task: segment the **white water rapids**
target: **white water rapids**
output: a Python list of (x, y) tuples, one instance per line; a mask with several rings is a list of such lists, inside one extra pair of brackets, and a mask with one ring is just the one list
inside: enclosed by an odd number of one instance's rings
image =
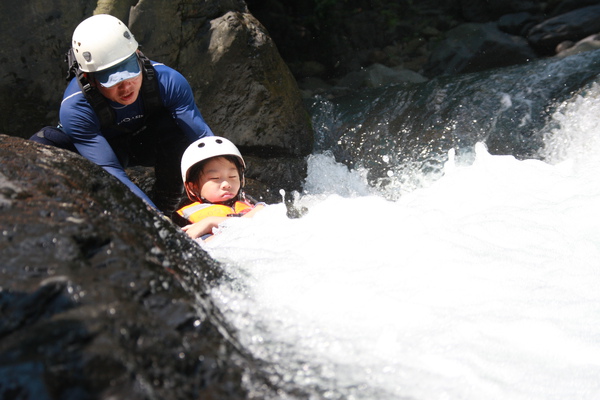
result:
[(203, 247), (223, 265), (232, 280), (215, 289), (213, 295), (240, 336), (241, 343), (257, 357), (276, 364), (284, 382), (303, 388), (312, 388), (313, 398), (380, 399), (512, 399), (600, 399), (600, 89), (597, 85), (560, 107), (553, 117), (555, 127), (547, 131), (548, 162), (490, 155), (482, 144), (477, 146), (473, 165), (456, 165), (451, 154), (442, 178), (391, 201), (367, 185), (360, 171), (350, 171), (326, 155), (311, 155), (305, 193), (297, 197), (295, 205), (307, 207), (309, 212), (300, 219), (287, 219), (284, 204), (272, 205), (252, 219), (234, 219)]

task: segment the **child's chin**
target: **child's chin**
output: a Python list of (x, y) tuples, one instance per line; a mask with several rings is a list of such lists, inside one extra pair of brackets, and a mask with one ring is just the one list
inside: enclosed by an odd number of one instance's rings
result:
[(232, 199), (234, 197), (230, 196), (223, 196), (225, 197), (221, 197), (212, 199), (207, 199), (212, 203), (221, 203), (226, 202)]

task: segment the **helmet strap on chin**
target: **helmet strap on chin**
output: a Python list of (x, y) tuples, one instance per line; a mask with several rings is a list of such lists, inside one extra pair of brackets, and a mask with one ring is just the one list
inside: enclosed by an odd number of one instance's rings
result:
[(197, 193), (196, 194), (196, 189), (194, 184), (189, 182), (184, 182), (184, 187), (189, 199), (194, 202), (204, 202), (201, 195)]

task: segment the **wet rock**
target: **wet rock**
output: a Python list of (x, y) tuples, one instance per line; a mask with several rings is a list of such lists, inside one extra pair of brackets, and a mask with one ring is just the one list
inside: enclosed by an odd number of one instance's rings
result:
[(551, 10), (551, 17), (563, 14), (575, 10), (599, 4), (597, 0), (562, 0), (553, 6)]
[[(265, 28), (249, 13), (243, 1), (220, 2), (216, 1), (198, 2), (197, 7), (185, 7), (181, 11), (174, 3), (161, 0), (151, 0), (137, 5), (133, 8), (131, 30), (137, 35), (143, 35), (146, 53), (158, 55), (154, 57), (170, 65), (177, 65), (179, 70), (183, 71), (194, 89), (199, 106), (205, 118), (215, 133), (229, 138), (249, 156), (256, 149), (267, 147), (278, 153), (302, 158), (312, 152), (312, 130), (306, 110), (302, 106), (301, 95), (295, 80)], [(166, 17), (173, 25), (163, 23)], [(178, 36), (179, 40), (173, 41), (173, 36)]]
[(527, 32), (535, 25), (541, 21), (541, 17), (527, 12), (520, 12), (522, 13), (509, 14), (503, 15), (498, 21), (498, 28), (502, 31), (512, 35), (522, 36), (526, 36)]
[[(209, 288), (220, 278), (220, 268), (202, 249), (169, 221), (163, 219), (114, 178), (95, 165), (75, 154), (4, 135), (0, 135), (0, 329), (0, 399), (235, 399), (248, 398), (248, 384), (258, 382), (253, 393), (259, 398), (269, 398), (269, 385), (253, 360), (245, 354), (235, 339), (235, 332), (225, 323), (208, 295)], [(256, 387), (263, 388), (264, 393), (256, 393)]]
[(463, 14), (467, 21), (481, 23), (494, 21), (506, 14), (524, 12), (539, 12), (541, 9), (539, 1), (529, 0), (523, 1), (491, 0), (460, 0)]
[(542, 52), (553, 55), (557, 45), (566, 40), (578, 41), (590, 35), (600, 32), (600, 5), (595, 5), (568, 12), (546, 20), (535, 26), (528, 33), (527, 38), (532, 45), (537, 49)]
[(500, 31), (495, 23), (476, 24), (475, 22), (461, 25), (447, 33), (446, 38), (433, 49), (427, 65), (425, 67), (425, 76), (451, 75), (461, 73), (475, 72), (498, 67), (520, 64), (537, 57), (535, 53), (524, 38), (508, 34)]
[(380, 64), (374, 64), (360, 71), (354, 72), (347, 75), (338, 81), (337, 86), (354, 90), (358, 90), (366, 88), (374, 88), (401, 83), (419, 83), (427, 81), (427, 78), (411, 70), (400, 68), (390, 68)]
[(596, 35), (591, 35), (575, 43), (568, 41), (563, 42), (557, 46), (556, 52), (558, 57), (564, 57), (584, 52), (589, 51), (600, 49), (600, 34), (594, 34)]

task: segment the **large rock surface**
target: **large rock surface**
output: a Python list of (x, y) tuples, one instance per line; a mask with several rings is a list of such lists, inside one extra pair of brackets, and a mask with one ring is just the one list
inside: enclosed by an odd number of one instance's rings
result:
[(0, 400), (89, 399), (219, 399), (270, 398), (269, 385), (252, 359), (246, 355), (235, 340), (235, 334), (223, 321), (208, 295), (209, 287), (220, 278), (220, 267), (178, 228), (161, 218), (113, 177), (80, 156), (10, 136), (0, 135), (0, 324)]
[[(275, 45), (263, 26), (249, 13), (243, 1), (222, 1), (194, 2), (194, 7), (185, 7), (181, 11), (168, 0), (150, 0), (138, 4), (131, 11), (131, 30), (149, 45), (144, 46), (145, 51), (187, 72), (187, 76), (195, 90), (203, 114), (216, 134), (228, 137), (243, 148), (265, 153), (303, 156), (309, 154), (312, 149), (312, 138), (307, 113), (303, 105), (295, 79), (281, 58)], [(177, 25), (164, 23), (165, 15)]]
[(425, 71), (428, 76), (449, 75), (481, 71), (494, 68), (520, 64), (537, 57), (535, 53), (524, 38), (499, 31), (496, 23), (489, 22), (484, 24), (478, 23), (463, 24), (447, 32), (446, 38), (433, 50)]

